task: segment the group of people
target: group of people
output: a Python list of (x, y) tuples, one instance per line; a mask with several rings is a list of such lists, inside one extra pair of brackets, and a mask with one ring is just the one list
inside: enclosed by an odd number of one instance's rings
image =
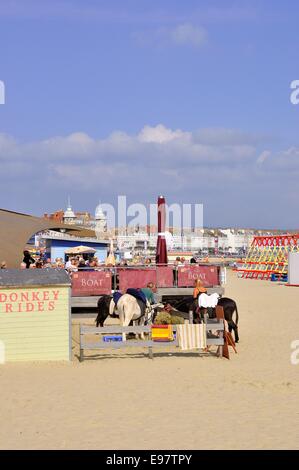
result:
[(47, 258), (44, 252), (42, 251), (38, 253), (35, 257), (32, 256), (28, 250), (24, 250), (23, 255), (23, 259), (21, 263), (20, 264), (20, 269), (31, 269), (54, 268), (64, 268), (64, 264), (62, 258), (56, 258), (55, 262), (52, 262), (50, 258)]
[[(93, 270), (100, 267), (110, 266), (102, 263), (94, 256), (86, 259), (81, 255), (71, 257), (70, 256), (66, 262), (61, 257), (57, 257), (53, 262), (50, 258), (47, 258), (43, 252), (39, 253), (36, 257), (33, 258), (29, 251), (25, 250), (23, 253), (24, 255), (23, 260), (20, 265), (20, 269), (32, 269), (53, 268), (57, 268), (64, 269), (70, 273), (75, 271), (84, 270)], [(121, 266), (126, 265), (126, 262), (119, 263)]]
[[(57, 257), (54, 261), (47, 257), (45, 251), (42, 250), (33, 256), (28, 250), (24, 250), (23, 255), (23, 259), (20, 265), (20, 269), (31, 269), (54, 268), (66, 269), (69, 273), (80, 270), (92, 270), (105, 267), (109, 268), (118, 267), (134, 266), (136, 264), (132, 262), (129, 264), (127, 260), (123, 259), (114, 264), (100, 261), (96, 256), (85, 258), (81, 255), (71, 256), (66, 262), (63, 258)], [(175, 283), (177, 280), (177, 273), (178, 267), (190, 264), (196, 264), (197, 260), (194, 256), (188, 261), (183, 257), (178, 256), (173, 263), (174, 281)], [(139, 263), (147, 267), (155, 265), (150, 257), (149, 257)], [(6, 261), (2, 261), (0, 264), (0, 269), (7, 269), (8, 267)]]

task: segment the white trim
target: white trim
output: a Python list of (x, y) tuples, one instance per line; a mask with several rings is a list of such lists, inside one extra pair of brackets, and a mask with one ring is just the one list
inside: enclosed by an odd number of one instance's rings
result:
[(69, 236), (64, 233), (60, 236), (60, 232), (57, 233), (59, 234), (45, 234), (39, 235), (39, 238), (52, 240), (72, 241), (76, 242), (78, 241), (87, 242), (91, 242), (97, 244), (101, 244), (110, 245), (110, 241), (108, 240), (101, 240), (96, 238), (82, 237), (76, 237), (69, 235)]

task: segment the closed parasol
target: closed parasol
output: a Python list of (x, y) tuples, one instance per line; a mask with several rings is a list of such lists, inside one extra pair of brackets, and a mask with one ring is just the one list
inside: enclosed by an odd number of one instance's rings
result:
[(115, 266), (116, 262), (116, 260), (114, 254), (113, 240), (111, 237), (110, 242), (110, 248), (109, 253), (105, 261), (105, 265), (108, 266), (113, 265), (111, 266)]
[(167, 252), (167, 246), (165, 236), (166, 215), (165, 198), (162, 196), (158, 196), (158, 233), (156, 253), (156, 264), (163, 265), (168, 265)]

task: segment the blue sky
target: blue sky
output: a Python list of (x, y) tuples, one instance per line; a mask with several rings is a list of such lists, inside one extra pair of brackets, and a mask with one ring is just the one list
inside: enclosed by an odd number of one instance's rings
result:
[(0, 0), (0, 79), (5, 83), (6, 101), (0, 108), (0, 157), (2, 172), (1, 207), (38, 214), (64, 207), (69, 193), (76, 209), (93, 211), (98, 200), (114, 203), (118, 194), (127, 194), (129, 202), (151, 203), (162, 192), (169, 202), (189, 203), (200, 202), (204, 204), (204, 224), (211, 225), (297, 228), (299, 160), (299, 107), (290, 103), (290, 83), (298, 78), (299, 6), (293, 1), (222, 1), (128, 0), (115, 1), (69, 0)]

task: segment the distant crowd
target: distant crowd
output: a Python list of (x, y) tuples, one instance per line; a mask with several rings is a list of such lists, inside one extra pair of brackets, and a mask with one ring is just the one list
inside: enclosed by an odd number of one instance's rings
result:
[[(148, 258), (131, 261), (124, 259), (122, 259), (113, 263), (105, 261), (101, 261), (95, 256), (85, 257), (82, 255), (70, 256), (66, 262), (61, 258), (57, 258), (53, 261), (47, 257), (44, 251), (37, 252), (34, 256), (26, 249), (23, 253), (23, 260), (20, 265), (20, 269), (32, 269), (55, 268), (65, 269), (69, 273), (82, 270), (95, 270), (98, 268), (109, 268), (118, 267), (135, 266), (136, 264), (148, 266), (154, 265), (151, 258)], [(175, 267), (192, 264), (196, 264), (199, 260), (194, 257), (187, 261), (184, 257), (177, 257), (173, 263), (170, 263)], [(7, 269), (7, 263), (3, 260), (0, 266), (2, 269)]]

